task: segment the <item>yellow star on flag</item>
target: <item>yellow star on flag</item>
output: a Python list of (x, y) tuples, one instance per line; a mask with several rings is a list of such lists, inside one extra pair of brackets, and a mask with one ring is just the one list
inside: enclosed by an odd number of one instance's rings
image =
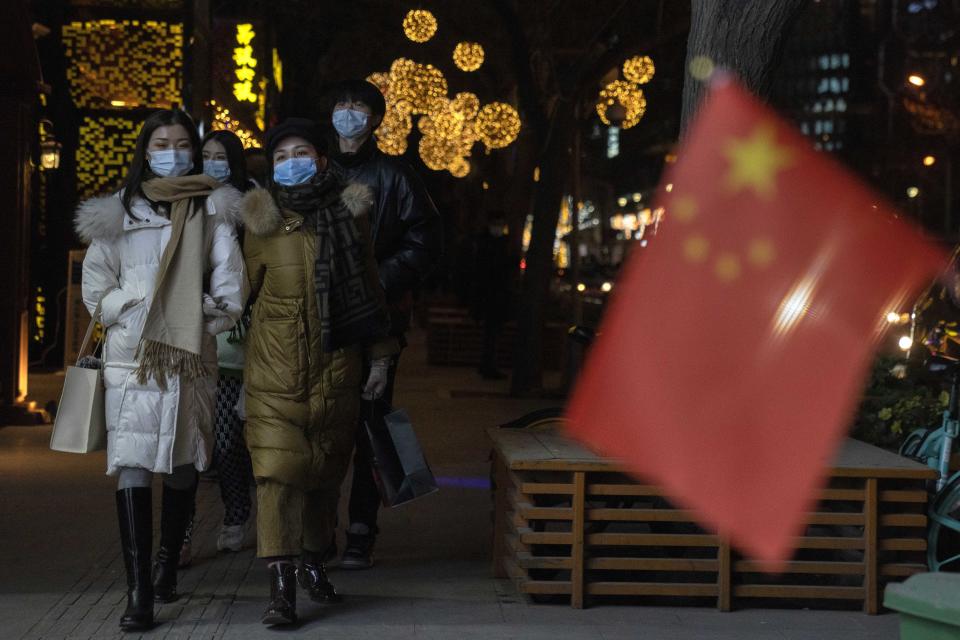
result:
[(768, 200), (774, 196), (776, 189), (776, 177), (778, 172), (794, 164), (794, 155), (789, 148), (777, 145), (775, 138), (775, 127), (770, 123), (762, 123), (756, 127), (748, 138), (735, 138), (728, 140), (724, 148), (724, 153), (730, 162), (726, 180), (727, 187), (735, 193), (750, 187), (761, 199)]

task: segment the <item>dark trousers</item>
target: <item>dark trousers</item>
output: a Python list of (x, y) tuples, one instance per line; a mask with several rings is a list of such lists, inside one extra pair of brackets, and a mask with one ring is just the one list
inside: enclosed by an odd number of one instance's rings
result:
[[(381, 498), (373, 473), (373, 456), (368, 436), (361, 417), (361, 423), (357, 431), (352, 487), (349, 503), (349, 524), (360, 523), (367, 525), (373, 533), (377, 532), (377, 521)], [(399, 355), (393, 359), (388, 372), (388, 383), (382, 400), (388, 405), (392, 406)], [(362, 379), (366, 381), (368, 370)]]

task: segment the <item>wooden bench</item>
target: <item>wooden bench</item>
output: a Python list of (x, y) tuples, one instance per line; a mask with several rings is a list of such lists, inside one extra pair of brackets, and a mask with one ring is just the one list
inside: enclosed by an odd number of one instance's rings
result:
[[(481, 361), (484, 335), (482, 326), (471, 317), (466, 309), (458, 307), (430, 307), (427, 316), (427, 339), (428, 363), (435, 365), (479, 365)], [(567, 327), (560, 323), (547, 323), (543, 338), (543, 363), (547, 370), (559, 370), (563, 363)], [(496, 342), (496, 366), (503, 368), (511, 368), (516, 341), (517, 328), (515, 323), (507, 322), (502, 328)]]
[(724, 612), (735, 606), (802, 600), (805, 607), (839, 600), (859, 603), (866, 613), (877, 614), (885, 584), (925, 570), (927, 481), (935, 477), (933, 470), (873, 446), (847, 439), (832, 469), (830, 480), (784, 575), (760, 573), (758, 563), (738, 557), (726, 540), (693, 524), (690, 514), (667, 503), (658, 487), (642, 484), (624, 475), (618, 463), (601, 458), (552, 430), (491, 429), (487, 432), (493, 444), (494, 518), (493, 571), (497, 577), (514, 579), (520, 592), (532, 595), (569, 595), (572, 607), (582, 608), (588, 597), (628, 596), (632, 603), (653, 597), (683, 598), (682, 603), (712, 601)]

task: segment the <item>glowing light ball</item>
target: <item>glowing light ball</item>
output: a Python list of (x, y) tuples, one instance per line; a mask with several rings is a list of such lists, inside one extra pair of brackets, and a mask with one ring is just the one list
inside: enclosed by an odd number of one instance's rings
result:
[(415, 42), (422, 43), (429, 41), (436, 33), (438, 25), (435, 16), (429, 11), (420, 9), (416, 9), (408, 12), (403, 21), (403, 27), (406, 37)]
[(628, 129), (636, 125), (644, 115), (646, 108), (646, 100), (641, 89), (635, 84), (618, 80), (612, 82), (601, 90), (596, 107), (598, 115), (603, 123), (607, 125), (612, 124), (607, 115), (607, 109), (617, 103), (623, 106), (626, 112), (625, 119), (618, 125), (624, 129)]
[(484, 106), (477, 115), (476, 124), (476, 135), (484, 143), (488, 150), (503, 148), (515, 141), (521, 128), (521, 122), (518, 112), (511, 105), (500, 102), (494, 102)]
[(653, 79), (655, 72), (655, 66), (653, 60), (648, 56), (634, 56), (625, 61), (622, 68), (624, 78), (631, 82), (638, 84), (644, 84), (649, 82)]
[(460, 42), (455, 47), (453, 54), (453, 59), (456, 66), (460, 69), (467, 72), (472, 72), (478, 70), (483, 64), (485, 57), (485, 53), (483, 48), (479, 43), (471, 42)]

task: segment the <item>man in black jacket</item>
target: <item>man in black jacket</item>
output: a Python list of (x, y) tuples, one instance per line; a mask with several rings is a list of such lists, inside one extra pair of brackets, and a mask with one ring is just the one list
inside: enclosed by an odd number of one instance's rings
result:
[[(392, 331), (405, 347), (404, 335), (409, 326), (414, 292), (439, 261), (442, 251), (442, 228), (439, 213), (420, 180), (410, 167), (400, 159), (383, 154), (377, 147), (373, 133), (382, 121), (386, 107), (383, 95), (374, 85), (362, 79), (340, 84), (332, 93), (333, 110), (332, 121), (337, 134), (337, 152), (332, 154), (333, 168), (347, 181), (364, 183), (374, 191), (376, 202), (371, 221), (371, 229), (380, 278), (391, 312)], [(361, 428), (358, 432), (352, 489), (349, 506), (350, 525), (347, 530), (347, 545), (340, 564), (345, 568), (364, 569), (372, 566), (372, 552), (376, 534), (380, 497), (373, 478), (371, 453), (367, 437)], [(388, 382), (384, 400), (391, 404), (398, 358), (394, 360), (386, 374)]]

